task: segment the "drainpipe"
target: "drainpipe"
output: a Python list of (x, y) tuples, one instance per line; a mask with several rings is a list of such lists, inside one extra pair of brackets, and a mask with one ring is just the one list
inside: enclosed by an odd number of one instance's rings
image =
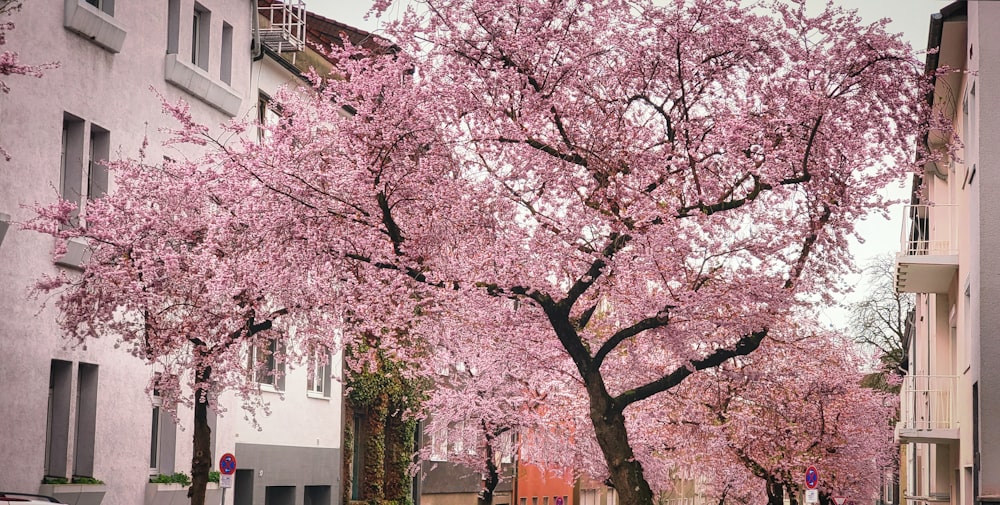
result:
[(258, 61), (263, 58), (263, 50), (260, 38), (259, 27), (259, 17), (257, 4), (257, 0), (250, 0), (251, 10), (252, 42), (251, 47), (252, 61)]

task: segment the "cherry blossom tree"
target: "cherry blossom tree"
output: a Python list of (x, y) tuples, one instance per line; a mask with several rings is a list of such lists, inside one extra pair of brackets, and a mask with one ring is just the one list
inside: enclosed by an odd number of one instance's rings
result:
[[(692, 442), (674, 447), (673, 463), (700, 473), (706, 485), (703, 491), (718, 498), (726, 493), (757, 497), (751, 500), (779, 504), (787, 497), (795, 504), (803, 491), (804, 471), (810, 465), (823, 469), (819, 489), (820, 503), (829, 504), (832, 496), (847, 496), (863, 501), (877, 496), (885, 469), (894, 467), (894, 445), (889, 420), (894, 416), (897, 400), (891, 393), (862, 387), (863, 370), (866, 362), (850, 340), (814, 333), (789, 339), (772, 338), (753, 356), (728, 363), (709, 374), (699, 375), (679, 389), (678, 395), (701, 400), (703, 418), (689, 408), (683, 422), (669, 425), (675, 432), (670, 440), (688, 440)], [(713, 486), (709, 472), (732, 472), (741, 467), (746, 476)]]
[[(220, 178), (210, 155), (149, 164), (142, 158), (109, 162), (117, 189), (103, 198), (88, 201), (82, 214), (68, 200), (36, 208), (37, 216), (24, 227), (57, 237), (56, 258), (66, 253), (68, 241), (84, 241), (91, 251), (80, 272), (63, 271), (39, 280), (35, 289), (55, 296), (67, 338), (79, 345), (92, 338), (116, 339), (116, 344), (150, 365), (156, 373), (148, 388), (157, 390), (165, 410), (175, 412), (178, 402), (193, 407), (193, 444), (191, 505), (203, 505), (212, 459), (207, 409), (220, 410), (217, 400), (223, 391), (233, 391), (250, 413), (267, 408), (258, 394), (261, 378), (272, 372), (266, 361), (301, 363), (316, 352), (326, 356), (337, 344), (328, 312), (309, 309), (323, 306), (311, 291), (316, 285), (292, 272), (269, 271), (258, 243), (268, 240), (229, 211), (241, 189), (232, 181)], [(164, 103), (164, 110), (176, 117), (186, 130), (178, 130), (164, 144), (205, 143), (209, 133), (192, 122), (186, 105)], [(218, 136), (241, 132), (225, 128)]]
[[(623, 504), (650, 504), (654, 496), (642, 465), (653, 465), (655, 441), (646, 438), (640, 406), (681, 385), (689, 376), (751, 353), (810, 295), (834, 296), (833, 281), (851, 268), (846, 245), (855, 219), (886, 204), (875, 190), (906, 169), (920, 124), (919, 66), (899, 38), (885, 33), (885, 22), (863, 25), (855, 14), (831, 6), (811, 17), (800, 1), (747, 8), (735, 2), (675, 1), (661, 8), (644, 1), (424, 1), (425, 13), (411, 12), (388, 32), (402, 52), (362, 59), (346, 48), (337, 58), (344, 80), (325, 82), (316, 99), (281, 101), (284, 118), (262, 147), (232, 153), (233, 177), (250, 177), (272, 192), (264, 221), (284, 251), (324, 251), (340, 268), (344, 304), (363, 308), (372, 327), (415, 324), (431, 346), (459, 355), (472, 352), (461, 335), (486, 328), (510, 346), (526, 342), (564, 355), (563, 384), (586, 400), (585, 414)], [(508, 321), (495, 318), (512, 299), (521, 305)], [(338, 119), (345, 106), (355, 113), (350, 120)]]

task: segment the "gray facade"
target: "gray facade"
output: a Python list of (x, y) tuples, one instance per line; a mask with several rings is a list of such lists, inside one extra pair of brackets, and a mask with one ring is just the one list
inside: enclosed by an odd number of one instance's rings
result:
[(238, 464), (233, 487), (234, 505), (330, 505), (340, 502), (342, 488), (340, 480), (342, 451), (338, 448), (321, 448), (295, 447), (237, 443)]

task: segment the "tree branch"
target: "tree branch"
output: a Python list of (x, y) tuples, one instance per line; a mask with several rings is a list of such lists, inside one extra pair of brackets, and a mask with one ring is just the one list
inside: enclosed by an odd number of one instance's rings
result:
[(629, 405), (675, 387), (694, 372), (718, 366), (727, 360), (735, 357), (747, 355), (757, 349), (768, 333), (768, 328), (745, 335), (731, 348), (718, 348), (711, 354), (699, 360), (689, 362), (687, 366), (680, 366), (671, 373), (637, 388), (628, 390), (615, 397), (613, 403), (615, 409), (620, 412)]

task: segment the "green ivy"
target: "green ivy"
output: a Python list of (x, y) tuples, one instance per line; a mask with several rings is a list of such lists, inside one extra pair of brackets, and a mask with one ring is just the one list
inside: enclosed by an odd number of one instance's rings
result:
[(92, 477), (84, 476), (74, 476), (71, 481), (71, 483), (76, 484), (104, 484), (104, 482), (98, 479)]
[[(417, 420), (403, 418), (402, 412), (415, 412), (420, 411), (428, 386), (425, 382), (407, 378), (408, 364), (395, 359), (378, 349), (375, 354), (376, 369), (368, 367), (362, 370), (347, 370), (345, 381), (348, 391), (348, 400), (353, 408), (366, 413), (366, 431), (368, 436), (363, 447), (359, 446), (350, 426), (345, 432), (344, 452), (346, 458), (351, 458), (354, 451), (365, 451), (363, 494), (368, 505), (412, 505), (409, 470), (416, 434)], [(348, 359), (355, 355), (368, 353), (378, 341), (371, 337), (368, 344), (359, 344), (352, 348), (345, 349)]]
[(209, 474), (208, 478), (208, 482), (217, 483), (221, 482), (220, 481), (220, 477), (221, 475), (219, 471), (210, 471)]
[(191, 485), (191, 481), (189, 476), (182, 472), (172, 473), (174, 474), (159, 474), (150, 478), (149, 483), (170, 484), (174, 483), (181, 484), (186, 487)]

